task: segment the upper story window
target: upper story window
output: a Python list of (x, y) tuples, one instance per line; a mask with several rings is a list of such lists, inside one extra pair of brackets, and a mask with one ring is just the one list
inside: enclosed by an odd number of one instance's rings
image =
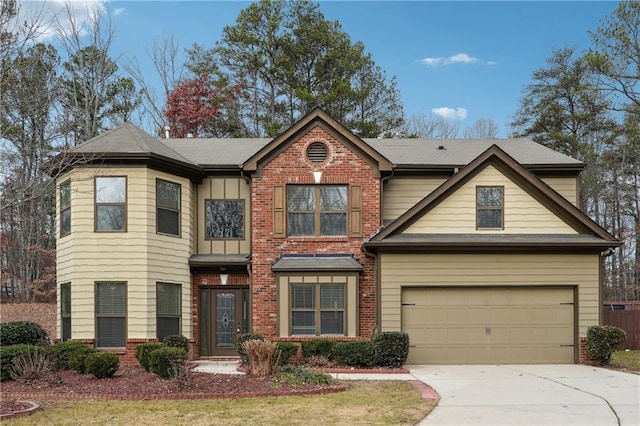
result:
[(126, 231), (126, 225), (127, 181), (126, 177), (96, 177), (95, 182), (95, 231)]
[(62, 183), (59, 188), (60, 210), (60, 237), (70, 234), (71, 230), (71, 204), (70, 200), (71, 194), (71, 184), (69, 180)]
[(478, 186), (476, 189), (476, 207), (477, 229), (504, 229), (504, 186)]
[(348, 186), (321, 186), (289, 185), (287, 189), (287, 235), (292, 236), (347, 236), (347, 230)]
[(244, 239), (244, 200), (219, 200), (211, 199), (205, 201), (206, 239)]
[(159, 179), (156, 179), (156, 198), (157, 220), (157, 232), (159, 233), (180, 236), (180, 217), (181, 195), (181, 185), (179, 184)]

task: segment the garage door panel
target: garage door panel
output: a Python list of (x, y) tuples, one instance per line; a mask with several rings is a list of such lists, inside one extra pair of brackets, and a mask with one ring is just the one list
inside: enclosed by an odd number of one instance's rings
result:
[(527, 288), (520, 287), (480, 288), (459, 288), (405, 288), (402, 293), (403, 306), (402, 313), (402, 329), (410, 334), (411, 346), (408, 363), (451, 363), (463, 364), (472, 363), (574, 363), (574, 310), (572, 288), (545, 287)]

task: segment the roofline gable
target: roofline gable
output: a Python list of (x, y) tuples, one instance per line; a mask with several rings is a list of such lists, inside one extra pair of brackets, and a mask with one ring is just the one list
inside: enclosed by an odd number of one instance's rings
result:
[(618, 243), (619, 241), (569, 201), (563, 197), (510, 156), (498, 146), (494, 144), (467, 165), (390, 224), (371, 238), (370, 242), (377, 242), (406, 229), (444, 200), (489, 165), (493, 166), (510, 179), (575, 230), (580, 233), (590, 233), (613, 243)]
[(377, 169), (380, 171), (391, 171), (394, 165), (385, 157), (325, 112), (319, 108), (315, 108), (270, 142), (244, 162), (243, 167), (245, 171), (253, 172), (258, 171), (265, 162), (269, 160), (282, 151), (298, 138), (316, 126), (321, 127), (340, 141), (349, 142), (350, 148), (354, 149)]

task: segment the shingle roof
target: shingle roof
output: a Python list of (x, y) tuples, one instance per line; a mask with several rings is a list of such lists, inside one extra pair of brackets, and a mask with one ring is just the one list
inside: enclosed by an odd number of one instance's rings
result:
[(301, 254), (299, 255), (284, 255), (272, 265), (272, 270), (275, 272), (314, 271), (330, 270), (333, 271), (339, 270), (344, 271), (360, 271), (364, 269), (362, 265), (350, 255), (340, 254), (313, 254), (305, 255)]
[[(71, 153), (84, 154), (107, 154), (134, 157), (138, 155), (148, 154), (196, 167), (239, 168), (273, 140), (269, 138), (205, 138), (159, 139), (151, 136), (129, 122), (102, 134), (72, 149)], [(461, 139), (363, 139), (363, 141), (391, 163), (400, 167), (461, 167), (467, 165), (494, 143), (524, 166), (543, 166), (541, 165), (579, 167), (583, 164), (577, 160), (529, 140), (521, 139), (493, 139), (485, 140)]]
[(521, 164), (526, 166), (531, 165), (545, 165), (566, 164), (580, 166), (581, 162), (530, 140), (521, 138), (513, 139), (489, 139), (485, 140), (471, 139), (364, 139), (366, 143), (370, 145), (396, 165), (411, 165), (462, 166), (466, 165), (491, 146), (495, 144)]
[(205, 167), (210, 166), (241, 166), (244, 162), (273, 139), (267, 138), (195, 138), (177, 139), (160, 139), (161, 143), (178, 152), (195, 164)]
[(173, 149), (168, 146), (160, 140), (151, 136), (131, 123), (126, 123), (93, 138), (77, 146), (70, 151), (74, 153), (99, 154), (152, 154), (185, 163), (195, 164)]

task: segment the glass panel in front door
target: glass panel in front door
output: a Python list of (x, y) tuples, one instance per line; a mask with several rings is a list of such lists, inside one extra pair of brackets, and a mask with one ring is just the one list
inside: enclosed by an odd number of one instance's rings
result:
[(236, 297), (235, 293), (216, 293), (216, 348), (225, 349), (233, 349), (235, 344), (235, 330), (236, 324), (235, 315)]

